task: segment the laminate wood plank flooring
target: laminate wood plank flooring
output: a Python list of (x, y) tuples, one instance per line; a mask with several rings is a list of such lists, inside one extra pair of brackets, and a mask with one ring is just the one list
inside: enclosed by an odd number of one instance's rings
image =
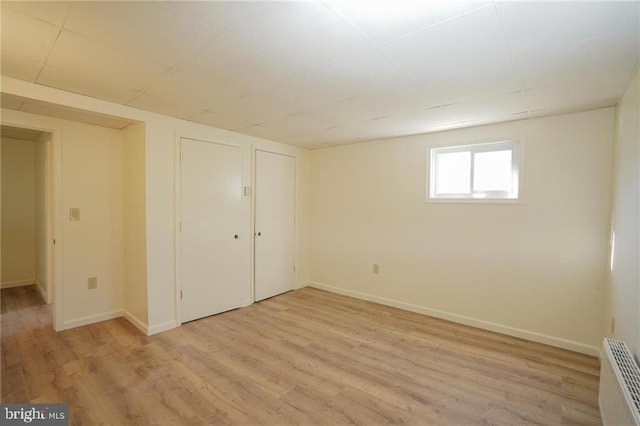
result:
[(520, 425), (601, 424), (597, 401), (600, 362), (593, 357), (310, 288), (293, 291), (244, 308), (184, 324), (180, 327), (148, 338), (123, 318), (56, 333), (52, 329), (52, 305), (45, 305), (34, 286), (1, 290), (1, 402), (69, 402), (71, 424), (162, 425), (236, 424), (241, 425), (389, 425), (468, 425), (477, 424)]

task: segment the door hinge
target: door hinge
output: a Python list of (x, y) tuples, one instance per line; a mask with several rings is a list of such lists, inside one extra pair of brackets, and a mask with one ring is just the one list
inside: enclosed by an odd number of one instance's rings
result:
[(293, 272), (296, 272), (296, 267), (294, 264), (293, 268)]
[(182, 301), (183, 298), (182, 291), (180, 291), (180, 298)]
[(182, 222), (180, 222), (179, 225), (179, 232), (183, 231), (182, 230)]

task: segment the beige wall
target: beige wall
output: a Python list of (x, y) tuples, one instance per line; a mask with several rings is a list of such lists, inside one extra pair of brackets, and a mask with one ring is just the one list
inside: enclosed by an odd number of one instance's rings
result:
[(124, 161), (124, 250), (125, 262), (124, 305), (125, 313), (133, 321), (144, 328), (148, 326), (147, 268), (146, 245), (145, 162), (145, 123), (136, 123), (129, 126), (123, 130), (124, 143), (123, 147)]
[[(607, 269), (608, 281), (603, 319), (603, 328), (605, 336), (611, 336), (625, 341), (634, 352), (636, 357), (640, 359), (640, 276), (639, 272), (640, 254), (639, 246), (640, 234), (640, 193), (640, 74), (636, 74), (616, 108), (614, 162), (611, 203), (612, 211), (612, 229), (615, 233), (615, 250), (612, 270)], [(611, 317), (615, 317), (615, 334), (611, 329)]]
[[(71, 122), (62, 122), (62, 129), (62, 241), (64, 286), (64, 321), (67, 326), (80, 324), (85, 318), (93, 320), (97, 317), (120, 316), (123, 304), (124, 260), (123, 196), (123, 140), (122, 131)], [(69, 208), (80, 208), (80, 221), (69, 220)], [(98, 289), (87, 289), (88, 277), (98, 277)]]
[(36, 266), (35, 191), (35, 151), (34, 142), (7, 138), (2, 138), (1, 144), (2, 194), (1, 206), (2, 226), (2, 263), (1, 276), (2, 286), (10, 286), (22, 283), (31, 285), (36, 279)]
[[(425, 135), (376, 141), (313, 151), (311, 157), (311, 280), (326, 288), (581, 351), (595, 353), (601, 337), (600, 322), (608, 236), (608, 205), (614, 110), (608, 109), (506, 123)], [(425, 203), (425, 170), (428, 144), (498, 140), (506, 137), (519, 137), (526, 141), (524, 201), (518, 204)], [(380, 264), (380, 274), (372, 274), (373, 263)]]

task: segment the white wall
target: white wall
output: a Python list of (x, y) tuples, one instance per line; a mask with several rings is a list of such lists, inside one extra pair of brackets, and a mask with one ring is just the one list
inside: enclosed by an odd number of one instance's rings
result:
[[(605, 336), (611, 336), (625, 341), (634, 353), (637, 359), (640, 359), (640, 276), (639, 272), (640, 254), (639, 246), (640, 234), (640, 211), (639, 207), (640, 195), (640, 72), (637, 72), (616, 108), (614, 158), (611, 205), (612, 209), (612, 228), (615, 233), (615, 244), (613, 270), (608, 270), (608, 281), (603, 320), (603, 328)], [(611, 333), (611, 317), (615, 317), (615, 333)]]
[[(308, 151), (261, 139), (172, 118), (108, 102), (2, 76), (1, 85), (3, 93), (24, 97), (79, 109), (122, 117), (141, 122), (145, 124), (145, 179), (147, 286), (148, 310), (148, 333), (154, 333), (176, 326), (176, 274), (175, 261), (176, 237), (176, 201), (175, 194), (176, 142), (180, 136), (242, 145), (244, 158), (250, 158), (252, 150), (259, 148), (296, 156), (297, 183), (296, 214), (296, 279), (299, 285), (307, 284), (308, 276), (307, 230), (309, 221), (308, 196), (309, 172)], [(243, 185), (251, 184), (252, 163), (248, 161), (244, 163)], [(13, 111), (2, 110), (3, 120), (22, 115)], [(38, 122), (51, 122), (49, 118), (38, 116)], [(51, 124), (56, 127), (58, 120)], [(57, 160), (54, 152), (54, 165)]]
[[(595, 354), (601, 335), (600, 322), (608, 236), (608, 206), (614, 109), (609, 109), (521, 121), (323, 149), (312, 152), (311, 194), (311, 280), (321, 287), (556, 345)], [(517, 204), (425, 203), (425, 170), (428, 144), (500, 140), (507, 137), (521, 137), (526, 140), (524, 202)], [(371, 273), (374, 262), (380, 265), (379, 275)]]
[(135, 323), (145, 329), (148, 325), (147, 264), (146, 247), (145, 162), (145, 123), (134, 123), (123, 130), (124, 142), (123, 152), (124, 168), (124, 239), (125, 272), (124, 293), (124, 308), (127, 316)]
[[(237, 144), (243, 147), (243, 186), (252, 186), (251, 150), (263, 149), (296, 156), (296, 264), (296, 281), (300, 287), (307, 284), (308, 278), (308, 256), (307, 247), (309, 175), (308, 151), (215, 128), (165, 117), (161, 119), (153, 118), (145, 120), (147, 141), (146, 151), (147, 262), (150, 334), (175, 326), (177, 318), (176, 301), (176, 276), (175, 253), (177, 240), (176, 229), (176, 206), (175, 179), (177, 167), (176, 141), (181, 137), (217, 142)], [(253, 223), (250, 230), (253, 234)]]
[[(64, 121), (62, 125), (62, 229), (63, 272), (64, 276), (64, 323), (68, 326), (95, 319), (120, 315), (123, 305), (124, 259), (123, 197), (123, 138), (122, 131), (84, 124)], [(80, 221), (70, 221), (69, 208), (80, 208)], [(97, 289), (88, 289), (87, 283), (88, 277), (98, 277)]]
[(2, 156), (1, 168), (2, 172), (2, 212), (2, 254), (1, 277), (2, 286), (6, 287), (21, 284), (33, 284), (36, 279), (36, 258), (35, 171), (35, 150), (33, 141), (2, 138), (1, 142)]

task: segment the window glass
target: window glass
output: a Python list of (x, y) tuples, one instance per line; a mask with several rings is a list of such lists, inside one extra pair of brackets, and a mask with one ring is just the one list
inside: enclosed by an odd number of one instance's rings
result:
[(513, 178), (512, 167), (512, 150), (503, 150), (501, 151), (494, 151), (474, 153), (474, 172), (473, 187), (474, 191), (511, 191)]
[(470, 194), (470, 174), (471, 154), (468, 150), (467, 152), (442, 153), (436, 155), (437, 170), (436, 185), (436, 192), (439, 194)]
[(515, 200), (519, 198), (520, 182), (520, 173), (522, 157), (519, 142), (515, 140), (496, 142), (438, 147), (429, 149), (429, 160), (428, 190), (427, 199), (460, 200)]

